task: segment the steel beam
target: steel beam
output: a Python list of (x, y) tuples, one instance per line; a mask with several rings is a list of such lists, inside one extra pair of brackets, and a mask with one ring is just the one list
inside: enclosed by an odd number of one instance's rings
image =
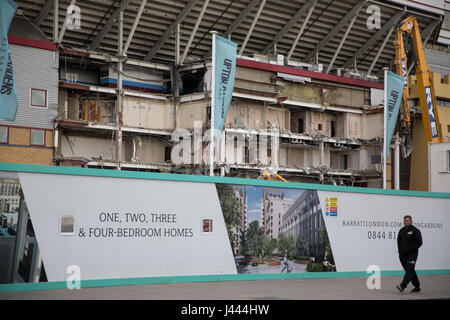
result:
[(313, 50), (309, 52), (305, 58), (305, 61), (308, 61), (314, 58), (316, 52), (318, 52), (337, 34), (354, 16), (358, 14), (359, 11), (366, 2), (366, 0), (359, 0), (353, 7), (343, 18), (337, 25), (332, 28), (332, 29)]
[(240, 49), (239, 54), (241, 56), (244, 51), (244, 50), (252, 32), (261, 13), (263, 9), (266, 2), (266, 0), (262, 0), (259, 8), (248, 31), (245, 39)]
[(223, 37), (227, 37), (232, 34), (239, 25), (246, 17), (256, 6), (260, 1), (261, 0), (252, 0), (233, 22), (229, 27), (225, 33)]
[(209, 3), (209, 0), (205, 0), (204, 4), (191, 34), (187, 44), (184, 50), (182, 57), (180, 61), (180, 64), (183, 64), (191, 45), (196, 34), (201, 21), (203, 17), (207, 7)]
[(391, 35), (394, 30), (396, 26), (397, 25), (393, 25), (386, 36), (375, 57), (372, 62), (371, 66), (369, 67), (368, 74), (370, 75), (383, 50), (391, 36)]
[(175, 20), (164, 33), (157, 42), (147, 54), (144, 59), (144, 60), (149, 61), (152, 59), (170, 37), (175, 29), (176, 29), (178, 23), (181, 23), (188, 14), (192, 9), (194, 6), (196, 2), (196, 0), (190, 0), (189, 2), (183, 9), (180, 13)]
[(93, 50), (97, 49), (99, 45), (105, 36), (111, 29), (113, 27), (114, 23), (117, 23), (118, 17), (120, 13), (120, 11), (124, 10), (128, 5), (130, 1), (131, 0), (122, 0), (121, 4), (119, 6), (112, 14), (107, 22), (104, 26), (103, 28), (89, 45), (88, 48), (89, 50)]
[(312, 6), (310, 8), (306, 17), (303, 22), (301, 27), (298, 33), (297, 34), (296, 38), (289, 51), (287, 56), (287, 60), (291, 60), (290, 59), (294, 51), (297, 46), (298, 42), (300, 38), (303, 34), (304, 30), (306, 27), (307, 23), (308, 23), (312, 13), (317, 3), (317, 0), (316, 0)]
[(393, 26), (396, 26), (399, 21), (403, 16), (406, 13), (403, 11), (399, 11), (380, 29), (354, 54), (352, 58), (348, 59), (341, 67), (342, 68), (348, 68), (356, 60), (363, 54), (380, 38)]
[(58, 40), (59, 20), (59, 0), (53, 0), (54, 2), (53, 6), (54, 10), (53, 15), (53, 42), (55, 42), (55, 44)]
[(122, 130), (123, 122), (123, 98), (124, 94), (123, 89), (123, 13), (124, 7), (120, 6), (120, 9), (118, 19), (119, 24), (118, 29), (118, 61), (117, 68), (118, 66), (117, 75), (118, 73), (117, 82), (117, 89), (116, 112), (117, 121), (116, 144), (116, 155), (117, 165), (116, 169), (121, 170), (122, 153), (123, 145), (123, 134)]
[[(226, 32), (223, 35), (223, 37), (228, 38), (231, 42), (231, 35), (239, 25), (247, 16), (256, 6), (260, 1), (261, 0), (252, 0), (239, 15), (228, 28)], [(203, 56), (206, 57), (210, 57), (211, 55), (211, 49)]]
[(127, 41), (124, 48), (123, 53), (125, 55), (126, 55), (130, 44), (133, 37), (138, 24), (140, 20), (142, 14), (145, 8), (145, 6), (147, 2), (147, 0), (142, 0), (141, 5), (138, 11), (137, 15), (130, 32), (128, 36)]
[(346, 31), (338, 46), (338, 47), (335, 52), (330, 63), (327, 68), (326, 73), (328, 73), (330, 72), (333, 65), (342, 48), (343, 45), (348, 36), (348, 35), (352, 28), (355, 21), (358, 16), (359, 10), (358, 10), (353, 17), (351, 21), (348, 26)]
[(307, 11), (309, 9), (318, 1), (315, 0), (310, 0), (304, 4), (288, 22), (278, 33), (274, 38), (273, 41), (266, 45), (262, 52), (263, 54), (267, 54), (271, 48), (273, 48), (274, 44), (278, 43), (278, 41), (282, 39), (284, 36), (292, 27)]
[(47, 17), (50, 11), (53, 7), (53, 0), (47, 0), (43, 7), (40, 11), (38, 15), (34, 20), (33, 23), (37, 26), (39, 26), (45, 17)]
[(175, 40), (175, 65), (179, 65), (180, 61), (180, 48), (181, 36), (180, 23), (177, 23), (176, 27)]

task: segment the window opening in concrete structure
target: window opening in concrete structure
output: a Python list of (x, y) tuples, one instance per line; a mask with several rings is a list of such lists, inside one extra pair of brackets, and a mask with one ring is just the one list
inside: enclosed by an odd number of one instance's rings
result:
[(322, 125), (320, 122), (318, 125), (318, 131), (322, 131)]
[(298, 118), (298, 133), (304, 133), (304, 121), (301, 117), (299, 120)]
[(375, 154), (371, 156), (371, 164), (377, 164), (381, 163), (381, 155), (379, 154)]
[(165, 160), (163, 161), (167, 162), (170, 162), (171, 160), (171, 148), (168, 146), (166, 146), (165, 149)]
[(331, 137), (336, 137), (336, 121), (331, 121)]
[(196, 69), (194, 70), (189, 72), (185, 72), (180, 75), (181, 77), (182, 86), (183, 90), (182, 89), (182, 94), (189, 94), (197, 92), (203, 92), (204, 80), (203, 82), (205, 70), (201, 69)]
[(341, 158), (342, 163), (342, 167), (344, 170), (348, 169), (348, 155), (342, 155)]

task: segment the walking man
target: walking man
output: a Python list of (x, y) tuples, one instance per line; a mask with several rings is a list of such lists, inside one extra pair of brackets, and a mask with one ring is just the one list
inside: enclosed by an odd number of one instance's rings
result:
[(405, 271), (405, 274), (402, 283), (396, 287), (402, 294), (405, 289), (411, 281), (414, 287), (410, 292), (421, 292), (420, 283), (415, 270), (415, 266), (418, 256), (418, 250), (422, 245), (422, 238), (420, 230), (413, 226), (411, 216), (406, 215), (403, 221), (404, 227), (399, 232), (397, 239), (398, 249), (400, 261)]

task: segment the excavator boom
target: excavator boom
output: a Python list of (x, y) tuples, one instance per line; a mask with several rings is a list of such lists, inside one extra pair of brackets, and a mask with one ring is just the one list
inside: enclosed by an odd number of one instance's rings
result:
[(410, 96), (408, 80), (407, 58), (405, 48), (404, 34), (410, 35), (412, 39), (414, 54), (416, 59), (415, 66), (420, 105), (426, 140), (428, 142), (440, 143), (442, 139), (441, 130), (439, 123), (436, 100), (433, 84), (431, 72), (427, 63), (419, 26), (415, 17), (407, 17), (401, 24), (397, 32), (397, 38), (395, 43), (396, 49), (396, 60), (397, 74), (403, 77), (404, 81), (403, 96), (403, 116), (401, 122), (400, 135), (402, 136), (403, 156), (407, 157), (410, 153), (412, 149), (411, 136), (410, 101), (409, 96)]

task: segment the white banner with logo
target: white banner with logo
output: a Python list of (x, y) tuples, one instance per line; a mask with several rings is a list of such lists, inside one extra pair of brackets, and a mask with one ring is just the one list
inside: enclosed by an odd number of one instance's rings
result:
[[(397, 237), (399, 229), (403, 227), (403, 218), (406, 214), (411, 216), (414, 224), (421, 232), (423, 240), (423, 245), (420, 249), (416, 269), (450, 269), (450, 255), (444, 253), (450, 246), (450, 222), (449, 199), (369, 194), (359, 194), (339, 192), (318, 191), (331, 246), (338, 271), (359, 271), (366, 270), (369, 265), (377, 265), (383, 270), (401, 270), (397, 249)], [(327, 203), (333, 202), (333, 208), (327, 211)], [(334, 211), (330, 215), (330, 210)]]

